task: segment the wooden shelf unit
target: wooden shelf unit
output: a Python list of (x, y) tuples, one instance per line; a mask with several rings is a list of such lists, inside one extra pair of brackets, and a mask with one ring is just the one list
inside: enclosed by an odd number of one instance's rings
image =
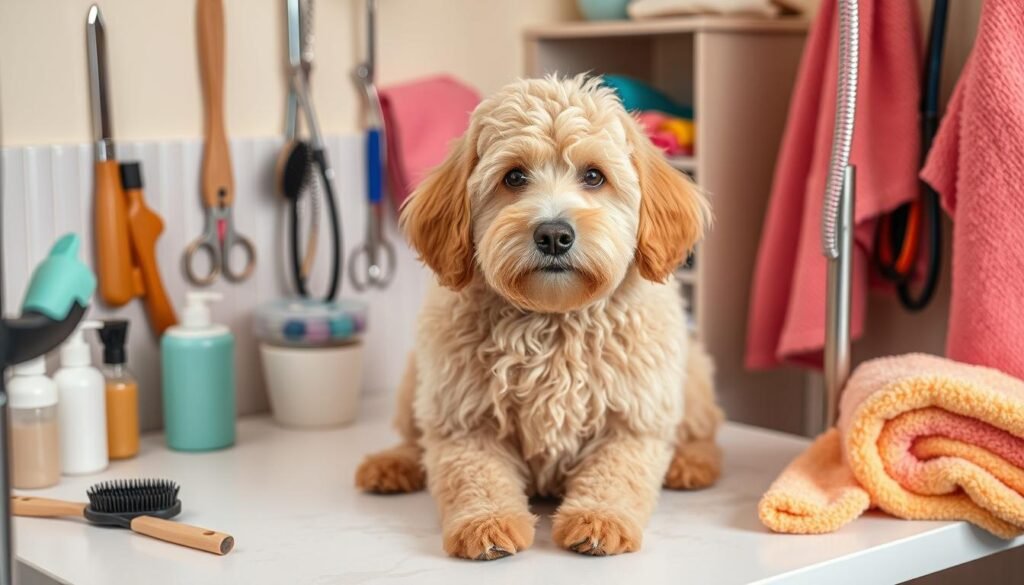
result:
[(624, 37), (659, 36), (684, 33), (730, 32), (747, 34), (762, 33), (795, 33), (803, 36), (809, 25), (809, 21), (801, 17), (782, 17), (778, 18), (695, 16), (639, 20), (579, 21), (540, 25), (529, 28), (526, 32), (527, 41), (565, 39)]
[(743, 365), (751, 281), (776, 158), (808, 25), (805, 19), (788, 18), (770, 19), (697, 17), (643, 21), (577, 22), (535, 27), (525, 32), (528, 75), (536, 76), (552, 73), (570, 75), (586, 72), (628, 75), (648, 82), (682, 104), (693, 105), (697, 134), (694, 156), (669, 159), (674, 167), (690, 174), (709, 195), (715, 215), (714, 227), (695, 253), (694, 265), (680, 271), (684, 294), (692, 301), (692, 325), (716, 360), (718, 392), (731, 419), (792, 432), (802, 432), (804, 423), (803, 409), (806, 378), (801, 371), (786, 369), (770, 372), (748, 372)]

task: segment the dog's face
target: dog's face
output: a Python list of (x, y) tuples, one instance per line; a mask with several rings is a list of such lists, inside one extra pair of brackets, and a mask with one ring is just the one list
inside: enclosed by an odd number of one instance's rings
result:
[(467, 131), (444, 163), (421, 184), (402, 211), (401, 222), (410, 242), (444, 285), (457, 290), (468, 284), (477, 270), (490, 287), (521, 309), (543, 312), (567, 312), (587, 305), (612, 293), (634, 266), (645, 279), (664, 281), (702, 234), (709, 218), (707, 203), (686, 177), (669, 166), (611, 92), (596, 80), (572, 79), (547, 78), (515, 82), (478, 106)]

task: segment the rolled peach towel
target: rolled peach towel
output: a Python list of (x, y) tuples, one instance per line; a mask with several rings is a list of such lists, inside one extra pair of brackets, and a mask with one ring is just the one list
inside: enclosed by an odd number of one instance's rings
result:
[(898, 517), (913, 520), (966, 520), (1006, 539), (1024, 534), (1024, 382), (993, 369), (963, 364), (931, 355), (913, 354), (867, 361), (855, 370), (841, 396), (838, 426), (818, 437), (811, 446), (787, 467), (760, 500), (759, 517), (768, 528), (778, 532), (806, 534), (833, 532), (861, 515), (871, 506)]

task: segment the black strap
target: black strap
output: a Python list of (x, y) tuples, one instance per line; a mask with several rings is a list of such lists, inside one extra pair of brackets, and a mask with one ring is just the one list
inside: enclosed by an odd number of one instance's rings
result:
[[(340, 277), (343, 273), (342, 236), (333, 184), (327, 176), (326, 152), (322, 149), (313, 150), (310, 164), (315, 165), (317, 171), (316, 176), (311, 176), (309, 180), (320, 180), (324, 188), (331, 228), (331, 270), (328, 290), (322, 300), (333, 301), (340, 290)], [(298, 208), (300, 196), (290, 200), (290, 250), (292, 274), (299, 294), (305, 298), (311, 298), (307, 281), (302, 274), (302, 265)]]

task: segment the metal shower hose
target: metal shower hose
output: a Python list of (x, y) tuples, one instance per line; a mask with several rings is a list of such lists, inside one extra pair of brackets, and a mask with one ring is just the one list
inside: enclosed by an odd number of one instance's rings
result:
[(827, 178), (822, 221), (822, 247), (826, 258), (834, 259), (839, 257), (839, 232), (838, 228), (840, 201), (846, 170), (848, 166), (855, 120), (859, 59), (859, 10), (857, 0), (838, 0), (839, 26), (838, 77), (835, 122), (831, 156)]

